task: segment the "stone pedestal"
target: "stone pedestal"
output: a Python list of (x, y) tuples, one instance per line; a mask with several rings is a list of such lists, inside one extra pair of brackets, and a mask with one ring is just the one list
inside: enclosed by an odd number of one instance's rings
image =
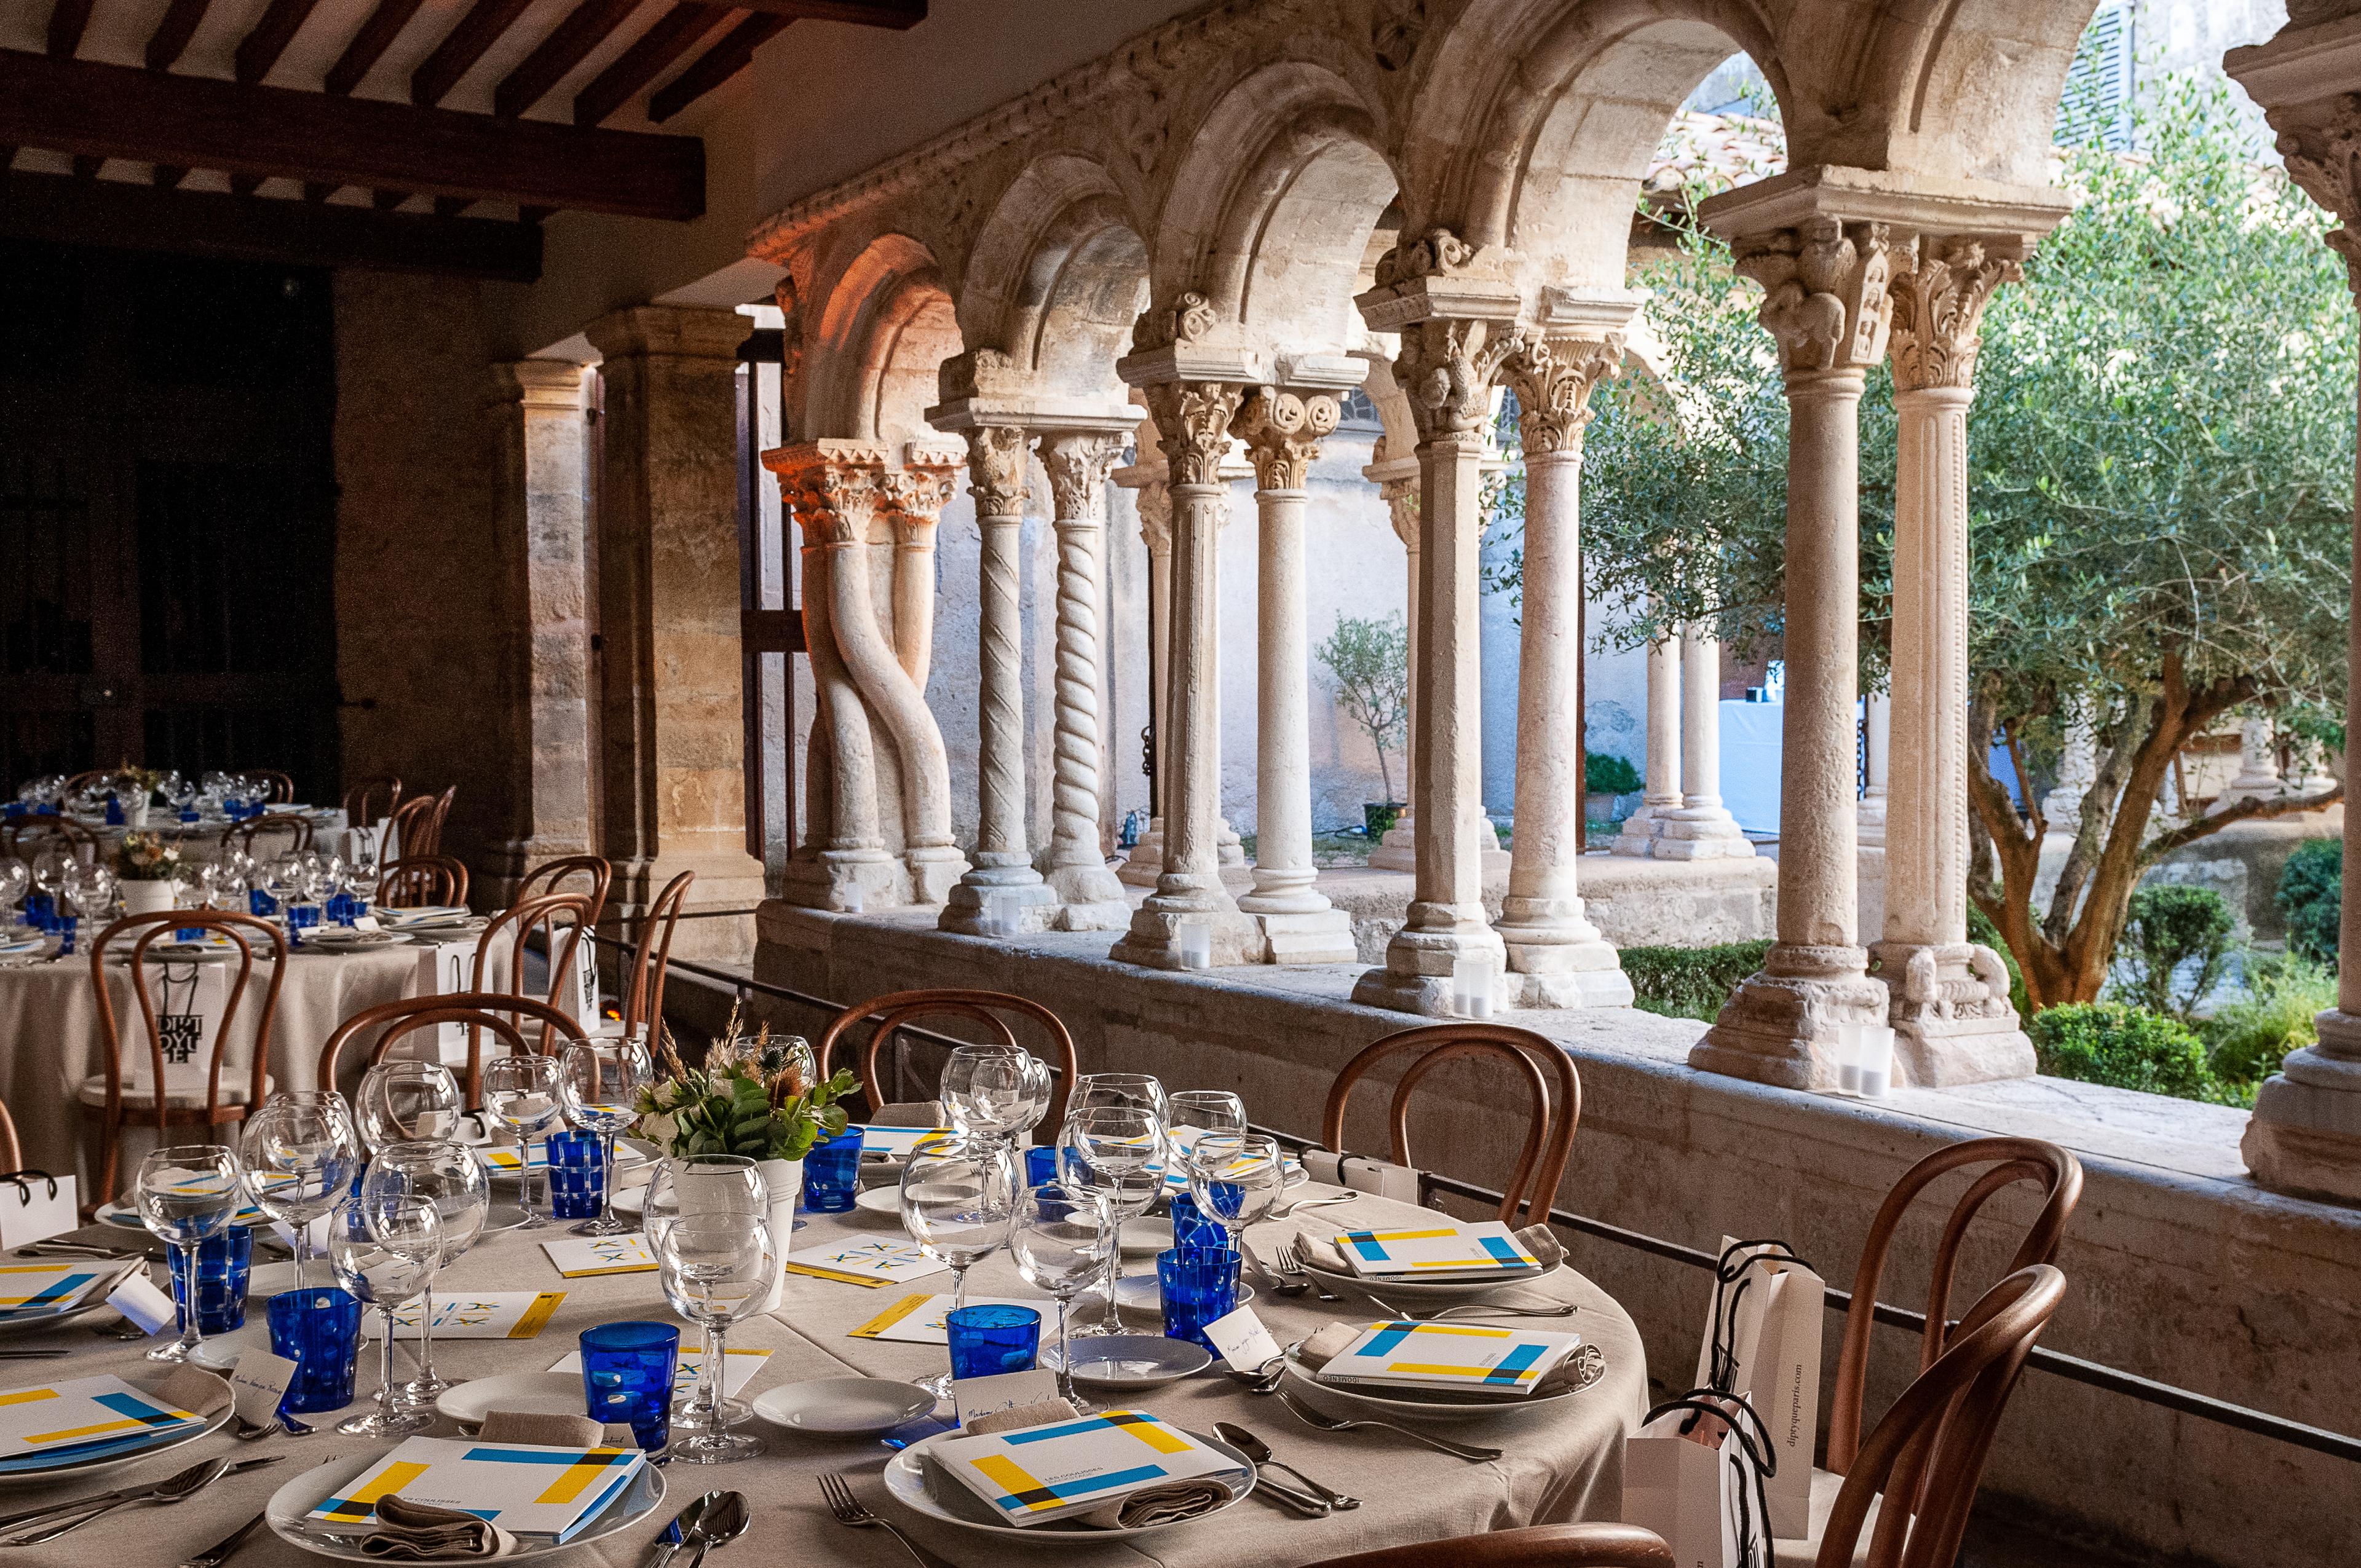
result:
[(1681, 639), (1682, 721), (1682, 805), (1663, 816), (1652, 851), (1653, 858), (1686, 861), (1752, 858), (1757, 851), (1725, 806), (1719, 791), (1719, 645), (1706, 627), (1685, 627)]
[[(2320, 1044), (2293, 1052), (2258, 1091), (2253, 1116), (2241, 1141), (2241, 1155), (2257, 1182), (2277, 1191), (2361, 1206), (2361, 1013), (2340, 1008), (2318, 1014), (2315, 1024)], [(2344, 936), (2350, 939), (2355, 923), (2348, 914)], [(2340, 997), (2348, 1007), (2353, 998)]]

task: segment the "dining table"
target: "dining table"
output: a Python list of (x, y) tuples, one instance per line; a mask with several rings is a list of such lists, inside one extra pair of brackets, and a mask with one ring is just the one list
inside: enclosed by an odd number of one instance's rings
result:
[[(820, 1496), (822, 1475), (844, 1475), (859, 1502), (900, 1528), (938, 1563), (970, 1568), (1282, 1568), (1356, 1552), (1540, 1523), (1618, 1518), (1624, 1440), (1642, 1420), (1649, 1389), (1642, 1343), (1631, 1320), (1612, 1299), (1569, 1266), (1512, 1291), (1519, 1304), (1547, 1298), (1573, 1305), (1572, 1316), (1538, 1325), (1580, 1334), (1605, 1360), (1598, 1380), (1551, 1406), (1429, 1429), (1437, 1436), (1500, 1449), (1499, 1458), (1471, 1463), (1382, 1431), (1323, 1431), (1215, 1365), (1176, 1382), (1121, 1398), (1086, 1387), (1102, 1407), (1139, 1409), (1202, 1434), (1223, 1420), (1244, 1426), (1319, 1481), (1363, 1499), (1359, 1508), (1307, 1519), (1253, 1494), (1215, 1514), (1148, 1534), (1112, 1539), (1002, 1539), (917, 1515), (889, 1497), (881, 1475), (893, 1452), (881, 1438), (813, 1438), (752, 1420), (764, 1452), (726, 1465), (664, 1464), (665, 1501), (633, 1527), (549, 1557), (572, 1568), (639, 1568), (664, 1523), (708, 1489), (739, 1489), (752, 1506), (752, 1529), (711, 1555), (708, 1568), (910, 1568), (912, 1556), (886, 1531), (840, 1525)], [(335, 1413), (307, 1417), (316, 1434), (240, 1442), (220, 1431), (103, 1481), (0, 1486), (0, 1512), (171, 1474), (203, 1456), (284, 1454), (281, 1464), (223, 1479), (177, 1505), (129, 1510), (28, 1552), (0, 1550), (0, 1568), (12, 1558), (46, 1568), (176, 1568), (258, 1513), (275, 1490), (312, 1466), (386, 1451), (390, 1443), (335, 1433)], [(635, 1319), (677, 1324), (687, 1346), (695, 1332), (667, 1309), (654, 1272), (562, 1278), (539, 1244), (569, 1235), (563, 1224), (533, 1231), (488, 1229), (467, 1254), (444, 1266), (436, 1291), (563, 1289), (564, 1299), (532, 1339), (438, 1339), (436, 1369), (453, 1379), (551, 1370), (593, 1325)], [(901, 1295), (950, 1289), (948, 1273), (876, 1288), (789, 1273), (777, 1309), (733, 1327), (730, 1345), (771, 1352), (739, 1397), (751, 1402), (777, 1384), (851, 1376), (915, 1381), (944, 1369), (944, 1347), (851, 1336)], [(141, 1367), (146, 1343), (124, 1343), (80, 1324), (0, 1340), (0, 1347), (68, 1346), (68, 1360), (0, 1365), (0, 1387)], [(1285, 1213), (1246, 1232), (1249, 1253), (1267, 1259), (1293, 1237), (1437, 1218), (1409, 1205), (1359, 1193), (1347, 1204)], [(1334, 1322), (1387, 1317), (1367, 1304), (1276, 1293), (1266, 1281), (1252, 1307), (1282, 1345)], [(857, 1211), (801, 1215), (790, 1251), (882, 1234), (905, 1240), (894, 1215)], [(225, 1568), (315, 1568), (325, 1562), (262, 1527), (248, 1537)], [(970, 1296), (1038, 1299), (1002, 1249), (970, 1269)], [(365, 1344), (357, 1400), (375, 1394), (375, 1349)], [(1157, 1314), (1125, 1311), (1133, 1332), (1159, 1333)], [(1297, 1190), (1300, 1201), (1343, 1191), (1314, 1183)], [(1127, 1271), (1153, 1273), (1153, 1259), (1128, 1259)], [(1040, 1299), (1047, 1342), (1055, 1306)], [(1083, 1296), (1076, 1321), (1098, 1308)], [(502, 1201), (490, 1223), (515, 1217)], [(126, 1235), (93, 1226), (82, 1236)], [(438, 1418), (437, 1436), (458, 1430)]]

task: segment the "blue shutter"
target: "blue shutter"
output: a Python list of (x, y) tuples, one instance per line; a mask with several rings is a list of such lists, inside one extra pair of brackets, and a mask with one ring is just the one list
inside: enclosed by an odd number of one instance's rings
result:
[(2122, 0), (2098, 10), (2084, 31), (2072, 61), (2058, 111), (2054, 137), (2060, 143), (2081, 144), (2095, 141), (2114, 151), (2129, 150), (2132, 145), (2135, 80), (2135, 19), (2130, 0)]

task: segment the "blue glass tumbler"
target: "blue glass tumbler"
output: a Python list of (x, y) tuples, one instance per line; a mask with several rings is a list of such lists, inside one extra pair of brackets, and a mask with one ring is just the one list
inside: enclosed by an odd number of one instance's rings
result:
[(209, 1336), (227, 1333), (243, 1327), (251, 1262), (252, 1235), (245, 1226), (232, 1224), (219, 1234), (201, 1242), (194, 1247), (196, 1283), (192, 1299), (181, 1248), (170, 1249), (172, 1290), (175, 1303), (184, 1317), (193, 1309), (200, 1332)]
[(280, 1408), (286, 1413), (300, 1414), (342, 1409), (353, 1400), (362, 1317), (362, 1303), (343, 1289), (331, 1288), (285, 1291), (269, 1298), (267, 1313), (273, 1354), (298, 1363)]
[(1220, 1222), (1205, 1216), (1198, 1207), (1191, 1194), (1185, 1191), (1171, 1196), (1169, 1208), (1175, 1246), (1178, 1250), (1211, 1250), (1227, 1252), (1234, 1250), (1228, 1231)]
[(1190, 1341), (1212, 1352), (1213, 1348), (1203, 1333), (1203, 1325), (1229, 1314), (1236, 1305), (1241, 1263), (1240, 1254), (1228, 1250), (1175, 1248), (1158, 1255), (1158, 1273), (1167, 1336)]
[(862, 1129), (850, 1125), (841, 1135), (816, 1142), (806, 1153), (803, 1162), (803, 1208), (811, 1212), (842, 1212), (853, 1210), (859, 1188), (859, 1169), (862, 1146)]
[(603, 1152), (599, 1136), (590, 1132), (570, 1131), (553, 1134), (548, 1140), (548, 1168), (553, 1217), (563, 1219), (588, 1219), (601, 1212), (604, 1190)]
[(277, 900), (264, 889), (255, 888), (249, 890), (249, 913), (253, 917), (266, 919), (276, 916), (279, 908)]
[(951, 1377), (959, 1379), (1031, 1370), (1035, 1365), (1041, 1329), (1040, 1314), (1036, 1309), (999, 1304), (984, 1304), (961, 1308), (947, 1318)]
[(1040, 1187), (1057, 1184), (1059, 1179), (1056, 1166), (1056, 1150), (1054, 1146), (1034, 1146), (1024, 1150), (1027, 1181), (1028, 1187)]
[(601, 1325), (580, 1332), (579, 1343), (587, 1413), (600, 1422), (627, 1422), (642, 1452), (656, 1453), (667, 1447), (680, 1337), (676, 1327), (652, 1321), (628, 1321)]

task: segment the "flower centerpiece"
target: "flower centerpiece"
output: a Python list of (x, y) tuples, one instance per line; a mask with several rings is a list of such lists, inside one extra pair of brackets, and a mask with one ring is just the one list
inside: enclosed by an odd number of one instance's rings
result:
[(181, 867), (180, 845), (152, 832), (134, 831), (126, 833), (111, 858), (126, 916), (158, 912), (176, 907)]

